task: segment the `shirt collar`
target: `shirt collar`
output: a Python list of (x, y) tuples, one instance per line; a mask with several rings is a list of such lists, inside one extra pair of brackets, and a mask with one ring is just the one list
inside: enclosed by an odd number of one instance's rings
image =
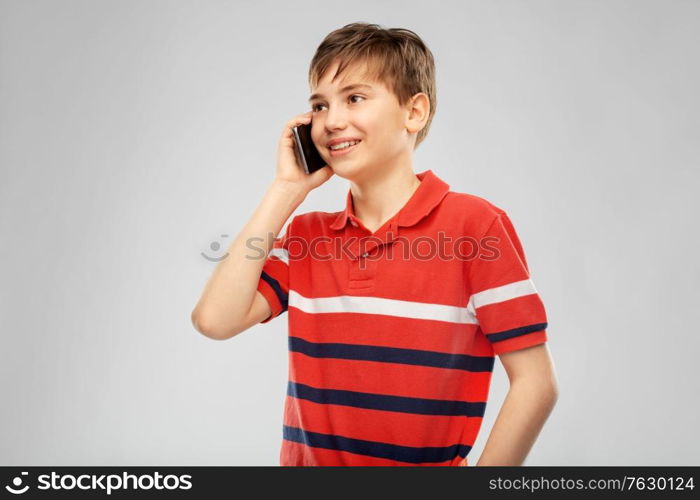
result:
[[(442, 200), (449, 191), (450, 186), (436, 175), (432, 170), (427, 170), (416, 175), (421, 183), (408, 201), (401, 209), (398, 214), (398, 218), (397, 222), (399, 226), (410, 226), (415, 224), (421, 219), (432, 211)], [(346, 198), (346, 206), (345, 210), (339, 213), (333, 222), (330, 227), (335, 230), (343, 229), (346, 225), (349, 219), (355, 217), (351, 190), (348, 190)]]

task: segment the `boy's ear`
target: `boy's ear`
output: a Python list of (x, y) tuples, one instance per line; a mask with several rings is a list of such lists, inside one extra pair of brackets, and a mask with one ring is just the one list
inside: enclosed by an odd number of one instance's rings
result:
[(406, 128), (411, 133), (418, 133), (424, 126), (428, 119), (430, 111), (430, 102), (427, 94), (421, 92), (414, 95), (409, 101), (407, 107), (408, 115), (407, 113)]

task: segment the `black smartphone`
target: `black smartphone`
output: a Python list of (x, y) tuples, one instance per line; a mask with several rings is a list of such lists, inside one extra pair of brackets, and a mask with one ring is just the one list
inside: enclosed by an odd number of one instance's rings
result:
[(301, 124), (292, 128), (293, 132), (295, 147), (295, 151), (298, 163), (304, 170), (306, 174), (311, 174), (327, 165), (316, 148), (311, 138), (311, 124)]

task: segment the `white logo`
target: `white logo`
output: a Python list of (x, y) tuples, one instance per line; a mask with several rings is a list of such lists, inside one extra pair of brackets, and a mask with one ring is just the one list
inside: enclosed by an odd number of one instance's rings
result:
[[(15, 489), (8, 485), (9, 486), (5, 486), (6, 490), (14, 494), (23, 494), (29, 489), (29, 485), (27, 485), (23, 488), (19, 489)], [(22, 477), (16, 476), (12, 481), (13, 485), (18, 488), (22, 485)], [(21, 475), (24, 476), (28, 475), (28, 472), (21, 472)]]

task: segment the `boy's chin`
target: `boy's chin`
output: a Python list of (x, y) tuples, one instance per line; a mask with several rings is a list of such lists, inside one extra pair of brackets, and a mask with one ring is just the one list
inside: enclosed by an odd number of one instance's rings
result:
[(333, 171), (335, 175), (347, 180), (351, 181), (365, 177), (368, 166), (351, 162), (338, 162), (334, 164), (329, 164), (329, 166)]

